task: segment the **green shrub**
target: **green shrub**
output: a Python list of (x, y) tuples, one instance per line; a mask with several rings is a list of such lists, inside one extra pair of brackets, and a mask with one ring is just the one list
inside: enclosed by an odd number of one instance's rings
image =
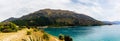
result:
[(49, 38), (48, 34), (44, 33), (43, 35), (43, 39), (48, 40), (49, 40)]
[(0, 28), (0, 32), (1, 32), (3, 27), (1, 25)]
[(60, 34), (59, 37), (60, 40), (64, 40), (64, 35)]
[(19, 27), (13, 23), (9, 22), (3, 22), (5, 23), (1, 23), (0, 26), (0, 31), (3, 32), (14, 32), (18, 31)]
[(27, 35), (31, 35), (31, 31), (27, 31)]

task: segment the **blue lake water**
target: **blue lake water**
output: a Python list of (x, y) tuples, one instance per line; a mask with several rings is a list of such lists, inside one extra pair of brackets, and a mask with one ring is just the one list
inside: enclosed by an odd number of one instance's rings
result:
[(59, 36), (59, 34), (62, 34), (71, 36), (73, 39), (73, 41), (120, 41), (120, 25), (108, 25), (104, 26), (91, 26), (87, 27), (83, 26), (76, 26), (68, 28), (49, 28), (43, 29), (50, 34), (54, 35), (55, 36)]

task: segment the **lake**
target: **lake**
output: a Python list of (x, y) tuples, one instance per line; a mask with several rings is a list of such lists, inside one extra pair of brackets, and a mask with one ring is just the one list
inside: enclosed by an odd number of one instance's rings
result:
[(57, 28), (45, 28), (44, 30), (50, 34), (51, 34), (58, 37), (60, 33), (61, 34), (68, 35), (72, 37), (73, 39), (73, 41), (120, 41), (120, 25), (107, 25), (103, 26), (87, 26), (89, 27), (81, 26), (75, 26), (71, 27), (67, 28), (69, 27)]

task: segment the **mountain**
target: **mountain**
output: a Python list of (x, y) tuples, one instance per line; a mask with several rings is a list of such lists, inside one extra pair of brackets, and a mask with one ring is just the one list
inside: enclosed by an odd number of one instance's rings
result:
[(106, 25), (112, 25), (113, 23), (109, 21), (101, 21)]
[(17, 18), (12, 17), (10, 18), (9, 18), (3, 21), (3, 22), (12, 21), (17, 20)]
[(82, 14), (76, 13), (72, 11), (65, 10), (61, 10), (49, 9), (44, 9), (37, 11), (33, 13), (31, 13), (27, 15), (25, 15), (19, 18), (14, 20), (13, 18), (9, 20), (6, 21), (10, 21), (20, 26), (90, 26), (97, 25), (101, 25), (104, 23), (102, 22), (97, 20), (89, 16)]
[(115, 25), (113, 24), (117, 25), (115, 24), (120, 24), (120, 21), (111, 21), (113, 22), (107, 21), (102, 21), (104, 24), (109, 25)]
[(120, 21), (113, 21), (112, 24), (120, 24)]

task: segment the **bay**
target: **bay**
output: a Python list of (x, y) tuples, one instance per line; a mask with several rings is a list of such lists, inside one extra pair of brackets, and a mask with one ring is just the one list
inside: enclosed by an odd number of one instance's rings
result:
[(120, 25), (106, 25), (102, 26), (79, 26), (65, 27), (58, 27), (60, 28), (56, 27), (51, 27), (53, 28), (49, 27), (51, 28), (46, 28), (44, 29), (45, 31), (46, 32), (53, 35), (57, 37), (59, 36), (59, 34), (69, 35), (70, 36), (73, 38), (73, 41), (120, 41)]

